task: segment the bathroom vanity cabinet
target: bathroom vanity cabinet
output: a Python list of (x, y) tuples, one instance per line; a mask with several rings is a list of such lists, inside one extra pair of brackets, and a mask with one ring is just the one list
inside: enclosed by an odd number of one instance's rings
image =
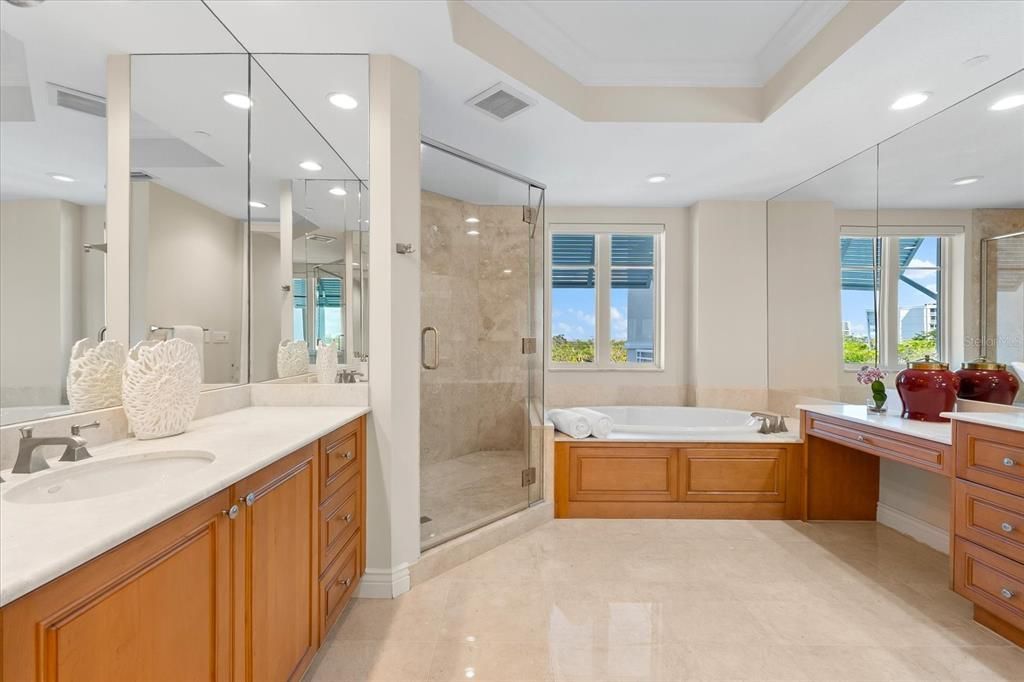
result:
[(301, 678), (330, 628), (351, 598), (364, 571), (365, 457), (365, 417), (360, 418), (266, 467), (145, 532), (5, 606), (0, 612), (3, 643), (2, 678), (3, 682), (103, 680), (296, 680)]

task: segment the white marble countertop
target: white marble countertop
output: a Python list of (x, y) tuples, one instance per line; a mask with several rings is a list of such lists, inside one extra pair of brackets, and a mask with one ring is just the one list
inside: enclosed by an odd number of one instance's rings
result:
[(961, 411), (962, 412), (945, 412), (941, 415), (955, 420), (1002, 428), (1024, 432), (1024, 414), (1020, 413), (1001, 412), (997, 413)]
[(802, 404), (795, 406), (801, 410), (838, 418), (914, 437), (950, 445), (952, 444), (952, 425), (947, 422), (928, 422), (905, 419), (894, 413), (878, 414), (869, 413), (865, 405), (828, 403), (824, 404)]
[[(194, 421), (184, 435), (145, 441), (128, 439), (90, 448), (93, 458), (84, 462), (66, 463), (49, 460), (52, 468), (33, 474), (1, 473), (5, 483), (0, 484), (0, 606), (6, 604), (218, 492), (369, 411), (369, 407), (251, 407)], [(213, 463), (172, 480), (122, 493), (73, 502), (30, 504), (7, 502), (6, 493), (20, 484), (59, 471), (117, 457), (169, 450), (205, 450), (217, 456)]]

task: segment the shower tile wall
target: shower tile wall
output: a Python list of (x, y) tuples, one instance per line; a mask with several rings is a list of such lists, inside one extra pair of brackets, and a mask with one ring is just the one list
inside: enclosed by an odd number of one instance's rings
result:
[[(421, 245), (422, 298), (421, 309), (422, 325), (437, 327), (440, 338), (440, 369), (421, 372), (421, 463), (431, 464), (479, 451), (524, 449), (526, 382), (526, 361), (521, 352), (521, 331), (527, 328), (529, 231), (522, 220), (522, 206), (478, 206), (426, 191), (422, 196)], [(464, 221), (470, 215), (481, 221), (471, 226)], [(479, 236), (466, 235), (469, 228), (479, 230)]]

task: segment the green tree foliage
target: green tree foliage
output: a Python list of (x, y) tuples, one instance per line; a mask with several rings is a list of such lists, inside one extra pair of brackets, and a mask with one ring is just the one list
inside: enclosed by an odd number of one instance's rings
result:
[[(575, 364), (593, 362), (595, 358), (594, 342), (590, 340), (570, 340), (561, 335), (557, 335), (552, 338), (552, 358), (553, 362), (571, 363)], [(624, 340), (613, 340), (611, 346), (611, 358), (614, 363), (627, 363), (628, 355)]]
[(843, 342), (843, 349), (844, 363), (848, 365), (856, 365), (873, 364), (875, 361), (875, 348), (867, 338), (850, 336), (845, 336)]
[(937, 356), (937, 330), (919, 333), (912, 338), (898, 343), (898, 353), (899, 359), (903, 362), (908, 362), (923, 359), (926, 354), (932, 357)]

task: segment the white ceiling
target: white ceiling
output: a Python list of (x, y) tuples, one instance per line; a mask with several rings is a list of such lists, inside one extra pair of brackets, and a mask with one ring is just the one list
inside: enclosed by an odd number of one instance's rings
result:
[[(989, 106), (1008, 95), (1024, 92), (1024, 72), (1019, 72), (898, 135), (843, 162), (780, 195), (779, 199), (787, 201), (829, 201), (843, 209), (921, 209), (1024, 208), (1024, 107), (1005, 111), (990, 111)], [(977, 183), (957, 186), (951, 181), (969, 176), (982, 176)]]
[[(422, 82), (422, 133), (548, 185), (548, 205), (685, 206), (702, 199), (765, 199), (922, 120), (1024, 66), (1024, 2), (905, 2), (764, 123), (741, 124), (631, 123), (584, 123), (452, 42), (446, 2), (438, 0), (323, 2), (308, 0), (210, 0), (209, 5), (248, 49), (257, 52), (391, 53), (420, 69)], [(115, 52), (187, 52), (237, 50), (230, 38), (199, 2), (136, 0), (132, 2), (48, 3), (27, 10), (0, 3), (0, 18), (6, 30), (35, 45), (34, 53), (51, 56), (63, 69), (45, 78), (102, 94), (104, 54)], [(800, 3), (765, 2), (739, 7), (734, 3), (713, 3), (730, 9), (732, 25), (713, 7), (703, 20), (695, 14), (679, 30), (680, 44), (685, 36), (716, 36), (723, 46), (715, 59), (742, 56), (729, 37), (758, 23), (759, 37), (742, 46), (747, 56), (760, 54), (784, 25), (782, 5), (792, 14)], [(536, 106), (506, 122), (495, 121), (465, 106), (465, 99), (502, 80), (539, 100)], [(304, 68), (291, 75), (310, 96), (309, 117), (319, 116), (313, 104), (325, 84), (325, 69)], [(897, 113), (887, 109), (893, 99), (911, 90), (929, 90), (935, 94), (921, 107)], [(663, 36), (661, 23), (647, 13), (660, 10), (645, 5), (629, 20), (643, 23), (643, 35)], [(29, 151), (70, 160), (74, 145), (44, 144), (46, 138)], [(549, 10), (585, 23), (588, 9), (579, 2)], [(662, 45), (661, 59), (687, 58), (686, 49)], [(652, 186), (643, 180), (652, 173), (670, 173), (670, 181)], [(666, 12), (690, 12), (689, 3), (658, 4)], [(989, 54), (988, 62), (968, 68), (963, 62), (979, 54)], [(613, 62), (626, 53), (612, 42), (606, 51)], [(611, 13), (636, 4), (607, 2)], [(49, 161), (32, 172), (59, 172)], [(3, 124), (5, 169), (10, 137)]]
[(846, 1), (758, 0), (672, 2), (643, 0), (628, 2), (608, 2), (604, 0), (472, 0), (469, 4), (579, 81), (587, 85), (730, 86), (761, 86), (846, 5)]

